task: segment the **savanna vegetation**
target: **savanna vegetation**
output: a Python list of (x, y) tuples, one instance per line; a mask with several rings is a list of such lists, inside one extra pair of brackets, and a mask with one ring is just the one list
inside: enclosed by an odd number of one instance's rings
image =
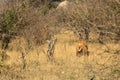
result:
[[(0, 76), (0, 80), (119, 80), (120, 78), (120, 20), (120, 1), (118, 0), (60, 0), (1, 0), (0, 3)], [(77, 57), (75, 50), (75, 44), (77, 40), (83, 40), (87, 42), (88, 46), (89, 56), (85, 56)]]

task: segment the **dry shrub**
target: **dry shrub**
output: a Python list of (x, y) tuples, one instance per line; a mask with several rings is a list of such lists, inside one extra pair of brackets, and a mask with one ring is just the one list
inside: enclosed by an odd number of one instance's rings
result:
[[(16, 18), (15, 18), (13, 22), (10, 19), (11, 24), (11, 28), (18, 36), (21, 36), (25, 38), (29, 45), (39, 45), (45, 42), (45, 40), (50, 39), (50, 36), (59, 32), (61, 28), (65, 28), (73, 30), (78, 37), (80, 39), (84, 39), (88, 41), (91, 41), (102, 42), (114, 40), (115, 41), (120, 40), (120, 22), (119, 18), (120, 14), (120, 8), (119, 1), (115, 0), (103, 1), (105, 0), (91, 0), (87, 1), (81, 0), (75, 0), (77, 1), (71, 0), (69, 2), (68, 9), (63, 10), (59, 9), (55, 9), (52, 5), (50, 1), (44, 0), (34, 0), (36, 1), (30, 0), (22, 0), (24, 1), (18, 0), (11, 0), (11, 2), (5, 2), (5, 3), (0, 5), (1, 6), (0, 11), (0, 16), (6, 15), (6, 13), (9, 9), (9, 11), (14, 10), (16, 14), (15, 15)], [(0, 17), (0, 24), (1, 24), (6, 21), (5, 20), (4, 17)], [(97, 36), (93, 38), (92, 35), (94, 35), (97, 34)], [(11, 30), (7, 28), (8, 32)], [(3, 30), (1, 27), (0, 30)]]
[(103, 0), (93, 0), (95, 1), (91, 0), (86, 1), (80, 0), (82, 1), (76, 0), (76, 2), (74, 1), (69, 2), (71, 3), (71, 4), (67, 10), (61, 12), (61, 17), (57, 18), (60, 19), (63, 23), (64, 24), (68, 24), (68, 27), (74, 31), (78, 36), (80, 39), (84, 39), (86, 40), (93, 41), (88, 37), (90, 37), (89, 33), (98, 34), (100, 35), (98, 35), (99, 37), (95, 40), (98, 40), (100, 42), (110, 41), (115, 40), (115, 41), (120, 40), (120, 33), (119, 35), (120, 27), (120, 23), (119, 25), (120, 21), (119, 18), (120, 18), (119, 14), (120, 10), (119, 11), (120, 7), (119, 3), (114, 0), (105, 1)]

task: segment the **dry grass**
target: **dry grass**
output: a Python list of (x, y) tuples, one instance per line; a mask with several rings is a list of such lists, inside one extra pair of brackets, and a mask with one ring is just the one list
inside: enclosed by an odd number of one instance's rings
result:
[[(119, 32), (120, 32), (119, 8), (120, 8), (118, 0), (111, 0), (107, 1), (103, 0), (88, 0), (75, 2), (71, 0), (70, 9), (64, 11), (60, 10), (56, 10), (55, 8), (50, 8), (49, 4), (41, 5), (36, 7), (34, 4), (38, 4), (32, 0), (33, 4), (28, 2), (31, 0), (22, 1), (18, 0), (12, 2), (14, 3), (0, 4), (0, 38), (4, 34), (9, 34), (11, 30), (15, 31), (15, 35), (11, 35), (16, 39), (12, 39), (8, 47), (5, 51), (10, 58), (3, 61), (1, 61), (1, 55), (0, 58), (0, 80), (89, 80), (93, 78), (96, 80), (120, 80), (120, 53), (120, 36)], [(75, 50), (75, 44), (78, 39), (79, 36), (84, 39), (88, 39), (88, 46), (90, 54), (88, 57), (84, 56), (80, 57), (76, 57)], [(50, 39), (50, 38), (54, 33), (57, 38), (57, 42), (55, 46), (55, 52), (54, 54), (55, 62), (48, 61), (47, 57), (44, 53), (47, 51), (47, 47), (46, 40)], [(11, 12), (12, 9), (14, 11), (18, 14), (16, 15), (11, 14), (17, 18), (9, 20), (10, 16), (9, 11)], [(76, 32), (82, 34), (76, 37)], [(23, 70), (23, 61), (26, 66)], [(103, 44), (100, 44), (99, 41), (104, 42)], [(8, 21), (10, 25), (5, 23)], [(73, 30), (77, 27), (77, 31)], [(5, 32), (4, 29), (2, 29), (5, 28)]]
[[(104, 45), (103, 45), (96, 43), (89, 43), (88, 45), (90, 53), (91, 54), (87, 57), (84, 56), (80, 57), (76, 57), (75, 52), (75, 45), (76, 39), (75, 37), (71, 39), (72, 38), (68, 36), (74, 36), (73, 32), (69, 31), (65, 31), (60, 34), (56, 35), (58, 40), (56, 44), (54, 58), (55, 56), (55, 62), (53, 62), (47, 61), (47, 57), (46, 56), (43, 52), (43, 50), (47, 51), (47, 45), (45, 44), (38, 48), (36, 48), (28, 53), (25, 58), (27, 63), (27, 65), (26, 69), (22, 70), (22, 65), (20, 57), (21, 56), (19, 52), (9, 51), (6, 53), (10, 56), (9, 65), (10, 67), (7, 69), (9, 74), (5, 73), (7, 71), (2, 72), (1, 76), (1, 80), (7, 80), (5, 79), (16, 80), (57, 80), (88, 80), (94, 77), (95, 76), (94, 80), (106, 80), (104, 79), (111, 80), (119, 80), (120, 78), (119, 76), (120, 72), (119, 53), (115, 54), (112, 52), (105, 52), (107, 49), (108, 48)], [(112, 44), (107, 44), (110, 50), (119, 50), (120, 45), (118, 44), (110, 43)], [(114, 44), (115, 46), (111, 48)], [(5, 76), (6, 74), (6, 78)]]

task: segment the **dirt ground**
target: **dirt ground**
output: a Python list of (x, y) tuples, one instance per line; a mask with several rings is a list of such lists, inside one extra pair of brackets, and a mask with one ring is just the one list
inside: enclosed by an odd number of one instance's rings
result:
[[(25, 56), (26, 64), (27, 64), (25, 69), (22, 69), (22, 63), (21, 56), (20, 52), (13, 50), (8, 50), (6, 53), (11, 57), (3, 63), (6, 65), (4, 67), (0, 67), (0, 80), (120, 80), (120, 43), (106, 43), (106, 45), (104, 45), (97, 43), (88, 43), (89, 56), (86, 56), (76, 57), (75, 51), (75, 47), (76, 39), (72, 31), (62, 31), (60, 34), (56, 35), (57, 39), (57, 42), (55, 46), (54, 61), (55, 62), (48, 61), (46, 56), (43, 52), (47, 50), (47, 44), (41, 45), (43, 46), (38, 47), (31, 51)], [(11, 43), (11, 45), (14, 44), (15, 46), (15, 43)], [(13, 47), (16, 48), (18, 47)]]

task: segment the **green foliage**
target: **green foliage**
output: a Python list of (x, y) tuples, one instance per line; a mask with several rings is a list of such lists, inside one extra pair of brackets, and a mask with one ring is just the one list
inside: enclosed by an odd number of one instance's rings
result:
[(116, 67), (114, 67), (110, 70), (114, 73), (120, 73), (120, 69)]
[(29, 5), (35, 7), (39, 7), (40, 5), (41, 3), (42, 5), (41, 0), (29, 0)]
[(4, 64), (1, 60), (0, 62), (0, 66), (3, 66)]
[(41, 12), (44, 16), (45, 15), (47, 14), (49, 10), (49, 6), (47, 5), (43, 5), (41, 8)]
[(74, 76), (72, 74), (70, 77), (70, 80), (76, 80)]
[(119, 14), (120, 12), (120, 5), (116, 2), (111, 2), (110, 5), (111, 10), (115, 13)]
[(2, 15), (0, 17), (2, 17), (0, 20), (1, 20), (0, 22), (1, 24), (0, 23), (0, 28), (3, 33), (7, 33), (11, 34), (15, 32), (14, 27), (14, 25), (17, 21), (17, 13), (15, 9), (11, 9), (9, 10), (8, 10), (2, 13)]

